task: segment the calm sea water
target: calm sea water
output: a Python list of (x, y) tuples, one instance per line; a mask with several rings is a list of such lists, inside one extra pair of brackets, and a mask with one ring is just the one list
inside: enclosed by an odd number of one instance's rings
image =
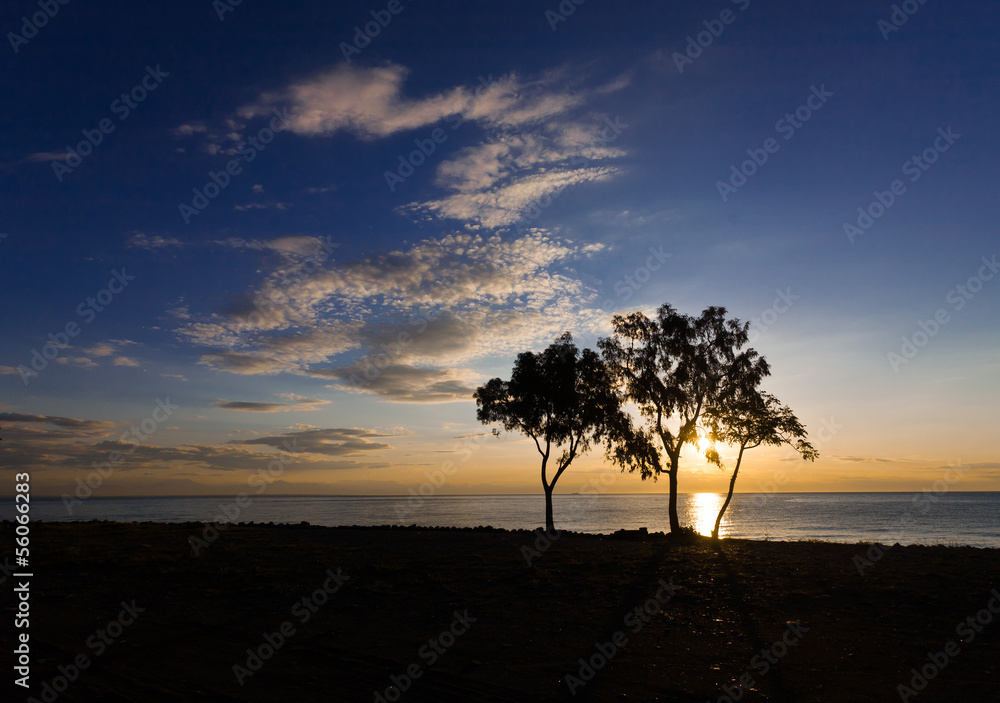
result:
[[(744, 538), (783, 540), (816, 539), (846, 542), (869, 540), (885, 543), (965, 545), (1000, 548), (1000, 492), (951, 492), (939, 496), (905, 493), (799, 493), (735, 495), (722, 525), (721, 535)], [(422, 498), (355, 496), (314, 497), (253, 495), (251, 503), (232, 518), (234, 522), (307, 522), (319, 525), (381, 525), (470, 526), (489, 525), (507, 529), (539, 527), (545, 523), (543, 495), (437, 496)], [(92, 498), (75, 507), (70, 516), (59, 499), (35, 499), (31, 504), (31, 518), (49, 521), (103, 519), (123, 521), (224, 521), (223, 505), (233, 516), (234, 498), (218, 497)], [(647, 527), (650, 531), (668, 531), (667, 495), (555, 495), (554, 514), (557, 528), (592, 533)], [(680, 520), (704, 534), (710, 533), (724, 495), (702, 493), (679, 495)], [(0, 517), (13, 519), (13, 504), (3, 501)]]

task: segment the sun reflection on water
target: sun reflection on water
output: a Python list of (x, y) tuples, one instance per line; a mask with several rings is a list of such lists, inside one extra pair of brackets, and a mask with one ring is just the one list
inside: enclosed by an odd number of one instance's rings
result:
[[(711, 535), (719, 511), (724, 501), (724, 496), (714, 493), (699, 493), (691, 495), (690, 508), (692, 525), (698, 533), (707, 536)], [(725, 516), (720, 527), (720, 536), (724, 536), (729, 516)]]

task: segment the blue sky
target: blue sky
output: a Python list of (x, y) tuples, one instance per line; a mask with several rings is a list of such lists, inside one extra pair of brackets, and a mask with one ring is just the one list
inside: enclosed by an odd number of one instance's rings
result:
[[(405, 493), (450, 459), (457, 463), (441, 493), (534, 492), (537, 482), (534, 446), (514, 437), (484, 437), (470, 393), (490, 376), (508, 374), (517, 351), (542, 348), (567, 329), (586, 347), (608, 332), (610, 314), (671, 304), (689, 314), (717, 304), (753, 324), (753, 344), (774, 367), (766, 387), (794, 408), (820, 442), (821, 460), (779, 482), (782, 490), (923, 490), (960, 462), (964, 490), (1000, 489), (1000, 458), (994, 432), (998, 383), (996, 256), (1000, 143), (996, 131), (1000, 7), (848, 2), (813, 7), (745, 0), (685, 4), (588, 2), (424, 5), (398, 2), (143, 5), (67, 3), (49, 18), (36, 2), (12, 2), (4, 13), (1, 268), (6, 303), (0, 327), (0, 418), (5, 469), (32, 469), (36, 491), (61, 496), (116, 451), (125, 453), (97, 490), (101, 495), (237, 493), (293, 439), (302, 447), (267, 486), (272, 493)], [(680, 490), (725, 491), (725, 476), (692, 458)], [(759, 450), (746, 491), (787, 468), (788, 452)], [(560, 486), (569, 492), (608, 467), (595, 454), (567, 473)], [(614, 480), (616, 492), (663, 489), (627, 475)], [(152, 431), (121, 439), (128, 428), (145, 420)]]

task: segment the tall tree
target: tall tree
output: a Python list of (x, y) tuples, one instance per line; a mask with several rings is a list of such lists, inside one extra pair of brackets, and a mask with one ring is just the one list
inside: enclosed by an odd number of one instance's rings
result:
[[(525, 352), (517, 355), (510, 381), (493, 378), (475, 392), (478, 420), (484, 424), (498, 423), (507, 431), (517, 431), (532, 439), (541, 457), (541, 478), (545, 496), (546, 531), (554, 531), (552, 494), (557, 481), (575, 458), (588, 451), (594, 442), (606, 442), (608, 458), (623, 468), (658, 463), (658, 456), (649, 436), (633, 427), (631, 419), (622, 409), (622, 400), (602, 358), (590, 349), (578, 350), (567, 331), (541, 353)], [(554, 460), (554, 472), (549, 480), (549, 465), (553, 450), (563, 450)]]
[(697, 441), (699, 422), (704, 411), (720, 407), (757, 386), (770, 372), (767, 362), (753, 349), (740, 350), (748, 341), (749, 324), (725, 317), (726, 309), (722, 307), (707, 307), (698, 318), (680, 314), (668, 303), (658, 308), (656, 318), (652, 319), (640, 312), (612, 318), (613, 336), (598, 342), (608, 366), (630, 401), (634, 402), (647, 420), (644, 430), (660, 439), (669, 462), (665, 469), (660, 461), (651, 467), (648, 463), (640, 464), (643, 480), (666, 471), (669, 481), (669, 518), (671, 533), (681, 530), (677, 508), (678, 476), (681, 453), (685, 444)]
[[(720, 509), (712, 533), (712, 538), (717, 540), (722, 519), (731, 501), (744, 452), (762, 445), (779, 446), (785, 444), (793, 447), (805, 460), (814, 461), (820, 454), (806, 439), (807, 433), (805, 428), (787, 405), (781, 405), (777, 398), (771, 394), (761, 391), (734, 398), (724, 406), (712, 408), (706, 415), (706, 424), (709, 429), (708, 437), (713, 442), (720, 442), (739, 448), (734, 470), (730, 480), (728, 495)], [(716, 450), (712, 449), (706, 453), (707, 459), (721, 469), (725, 468)]]

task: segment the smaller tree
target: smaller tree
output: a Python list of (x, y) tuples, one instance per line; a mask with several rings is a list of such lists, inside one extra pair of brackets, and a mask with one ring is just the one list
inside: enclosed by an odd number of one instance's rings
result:
[[(557, 481), (576, 457), (588, 451), (593, 443), (605, 441), (609, 460), (624, 467), (651, 463), (657, 466), (659, 458), (650, 437), (634, 429), (630, 418), (622, 409), (622, 401), (604, 363), (598, 354), (587, 348), (580, 353), (567, 331), (541, 353), (525, 352), (517, 355), (510, 381), (493, 378), (475, 392), (478, 420), (484, 424), (498, 423), (507, 431), (515, 430), (533, 439), (541, 458), (541, 478), (545, 495), (546, 531), (554, 531), (552, 494)], [(552, 450), (563, 446), (563, 451), (555, 460), (555, 469), (550, 481), (548, 471)]]
[[(722, 518), (731, 501), (744, 452), (762, 445), (780, 446), (785, 443), (793, 447), (805, 460), (814, 461), (820, 454), (805, 438), (807, 434), (805, 428), (787, 405), (782, 406), (776, 397), (768, 393), (754, 391), (733, 399), (706, 414), (706, 424), (709, 430), (708, 437), (712, 442), (721, 442), (738, 448), (737, 460), (730, 481), (728, 494), (718, 514), (711, 537), (717, 540)], [(721, 469), (725, 467), (717, 451), (713, 448), (706, 451), (706, 458)]]

